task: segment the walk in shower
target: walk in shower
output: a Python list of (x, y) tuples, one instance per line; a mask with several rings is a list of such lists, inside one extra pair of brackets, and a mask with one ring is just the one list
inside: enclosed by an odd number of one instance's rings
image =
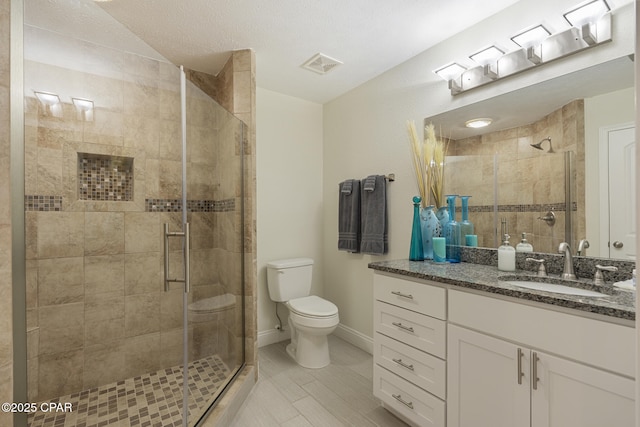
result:
[[(196, 426), (245, 362), (244, 279), (244, 149), (247, 136), (246, 126), (190, 81), (178, 67), (161, 58), (139, 55), (30, 23), (27, 4), (24, 32), (25, 172), (25, 209), (27, 356), (28, 401), (72, 403), (73, 413), (30, 413), (29, 426), (151, 425), (164, 426)], [(65, 25), (75, 25), (72, 16)]]

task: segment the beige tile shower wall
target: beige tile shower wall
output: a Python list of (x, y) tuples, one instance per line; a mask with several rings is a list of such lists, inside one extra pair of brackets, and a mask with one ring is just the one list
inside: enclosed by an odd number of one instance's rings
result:
[[(0, 0), (0, 397), (3, 402), (13, 402), (13, 374), (12, 299), (11, 216), (10, 187), (11, 183), (10, 176), (10, 122), (10, 31), (11, 27), (10, 22), (11, 4), (10, 0)], [(0, 425), (13, 426), (12, 413), (0, 413)]]
[[(532, 124), (450, 142), (447, 153), (452, 156), (487, 156), (477, 161), (475, 167), (452, 167), (447, 170), (446, 188), (449, 193), (472, 195), (470, 206), (493, 204), (493, 186), (489, 180), (492, 176), (490, 158), (494, 153), (498, 153), (498, 205), (511, 205), (564, 203), (565, 198), (564, 165), (564, 151), (575, 152), (576, 183), (584, 182), (584, 104), (582, 100), (575, 100)], [(507, 219), (513, 245), (519, 241), (521, 232), (531, 233), (528, 238), (536, 251), (555, 252), (559, 243), (565, 240), (564, 229), (565, 211), (556, 211), (556, 225), (551, 227), (536, 218), (546, 214), (546, 210), (533, 212), (507, 211), (498, 212), (498, 217)], [(470, 220), (476, 224), (480, 245), (493, 242), (491, 235), (493, 217), (491, 213), (470, 213)], [(579, 185), (574, 191), (577, 207), (573, 222), (574, 239), (585, 233), (584, 213), (584, 185)], [(550, 136), (555, 153), (546, 153), (547, 143), (542, 146), (546, 151), (535, 150), (530, 145)]]
[[(63, 195), (63, 212), (27, 212), (27, 322), (31, 332), (29, 340), (29, 391), (31, 400), (43, 400), (181, 363), (182, 292), (178, 288), (164, 294), (162, 283), (162, 223), (169, 222), (173, 231), (181, 224), (180, 214), (145, 212), (145, 198), (177, 199), (181, 196), (179, 74), (175, 66), (96, 46), (85, 46), (89, 65), (99, 58), (107, 65), (117, 64), (116, 71), (102, 72), (100, 67), (81, 71), (30, 61), (25, 61), (26, 103), (26, 174), (27, 194)], [(134, 200), (130, 202), (82, 201), (77, 198), (77, 151), (134, 158)], [(45, 90), (60, 81), (75, 82), (67, 92), (60, 85), (55, 89), (64, 103), (64, 118), (45, 117), (33, 96), (32, 89)], [(72, 96), (93, 99), (96, 109), (94, 122), (78, 121), (69, 100)], [(180, 275), (176, 241), (172, 245), (172, 275)]]
[[(187, 72), (188, 78), (230, 112), (245, 123), (242, 141), (244, 156), (244, 200), (241, 200), (242, 190), (240, 177), (236, 175), (240, 169), (232, 167), (228, 159), (239, 156), (241, 151), (239, 146), (232, 147), (227, 146), (221, 147), (220, 158), (223, 164), (219, 165), (218, 173), (235, 175), (235, 187), (222, 190), (224, 194), (223, 199), (228, 195), (236, 200), (236, 213), (218, 213), (217, 218), (221, 225), (217, 229), (223, 248), (219, 251), (220, 269), (220, 283), (237, 283), (235, 275), (241, 272), (237, 269), (224, 267), (232, 265), (231, 261), (240, 248), (234, 245), (235, 237), (240, 230), (241, 219), (239, 212), (240, 203), (244, 201), (245, 207), (244, 226), (245, 238), (243, 243), (245, 257), (244, 288), (245, 302), (245, 347), (247, 364), (255, 364), (257, 359), (257, 306), (256, 295), (257, 277), (256, 254), (256, 217), (255, 196), (256, 192), (255, 159), (255, 92), (255, 53), (248, 49), (233, 52), (231, 57), (216, 77), (192, 71)], [(238, 310), (232, 314), (234, 329), (230, 331), (230, 339), (237, 340), (235, 348), (240, 348), (242, 337), (239, 328), (242, 323), (242, 313)], [(235, 134), (241, 130), (236, 127), (219, 129), (222, 135), (229, 131)], [(234, 136), (233, 141), (239, 140)], [(235, 152), (230, 152), (231, 147)]]

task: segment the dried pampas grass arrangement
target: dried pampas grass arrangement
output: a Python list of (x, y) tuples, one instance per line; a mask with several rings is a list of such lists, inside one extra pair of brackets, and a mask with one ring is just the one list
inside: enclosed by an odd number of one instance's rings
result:
[(425, 126), (424, 140), (420, 143), (413, 121), (407, 121), (407, 126), (413, 158), (414, 171), (416, 175), (418, 188), (422, 201), (422, 206), (427, 207), (432, 198), (437, 209), (444, 205), (443, 195), (444, 179), (444, 164), (447, 148), (447, 143), (441, 138), (437, 138), (435, 134), (435, 127), (431, 123)]

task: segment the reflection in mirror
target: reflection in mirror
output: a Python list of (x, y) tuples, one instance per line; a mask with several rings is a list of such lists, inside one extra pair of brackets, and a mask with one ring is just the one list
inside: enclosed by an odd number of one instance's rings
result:
[[(479, 220), (476, 229), (480, 246), (496, 248), (499, 243), (487, 236), (496, 236), (498, 219), (507, 218), (513, 246), (519, 242), (523, 231), (529, 233), (527, 238), (533, 245), (536, 252), (556, 253), (560, 242), (569, 240), (574, 254), (583, 238), (590, 242), (589, 248), (583, 247), (581, 255), (629, 259), (628, 251), (609, 251), (608, 220), (608, 196), (602, 187), (604, 182), (615, 188), (620, 186), (600, 163), (601, 151), (607, 147), (607, 129), (632, 124), (635, 115), (632, 60), (626, 57), (569, 75), (425, 119), (425, 124), (433, 123), (442, 135), (452, 137), (447, 151), (449, 156), (497, 156), (497, 199), (491, 203), (475, 198), (471, 188), (447, 187), (445, 192), (470, 195), (470, 219), (495, 202), (497, 217), (489, 221), (485, 218)], [(447, 172), (451, 186), (462, 181), (486, 189), (492, 187), (492, 182), (473, 174), (486, 168), (479, 159), (475, 164), (458, 165), (452, 162)], [(464, 129), (464, 122), (476, 117), (491, 117), (495, 122), (482, 130)], [(548, 211), (554, 211), (556, 222), (553, 227), (538, 218), (546, 215)], [(569, 230), (564, 230), (568, 211), (571, 222)], [(565, 158), (567, 152), (573, 153), (570, 165)], [(626, 215), (633, 222), (635, 211)], [(541, 150), (531, 147), (541, 142)], [(567, 184), (567, 177), (574, 179)], [(612, 236), (611, 242), (619, 240)], [(612, 77), (603, 80), (603, 75)], [(549, 136), (551, 143), (544, 141)]]

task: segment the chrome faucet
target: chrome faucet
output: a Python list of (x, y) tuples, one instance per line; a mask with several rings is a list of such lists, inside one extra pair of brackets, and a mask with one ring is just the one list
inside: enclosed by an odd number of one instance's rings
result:
[(574, 271), (573, 260), (570, 247), (568, 243), (564, 242), (559, 244), (558, 253), (564, 254), (565, 257), (564, 268), (563, 272), (561, 276), (562, 279), (575, 279), (577, 278)]

